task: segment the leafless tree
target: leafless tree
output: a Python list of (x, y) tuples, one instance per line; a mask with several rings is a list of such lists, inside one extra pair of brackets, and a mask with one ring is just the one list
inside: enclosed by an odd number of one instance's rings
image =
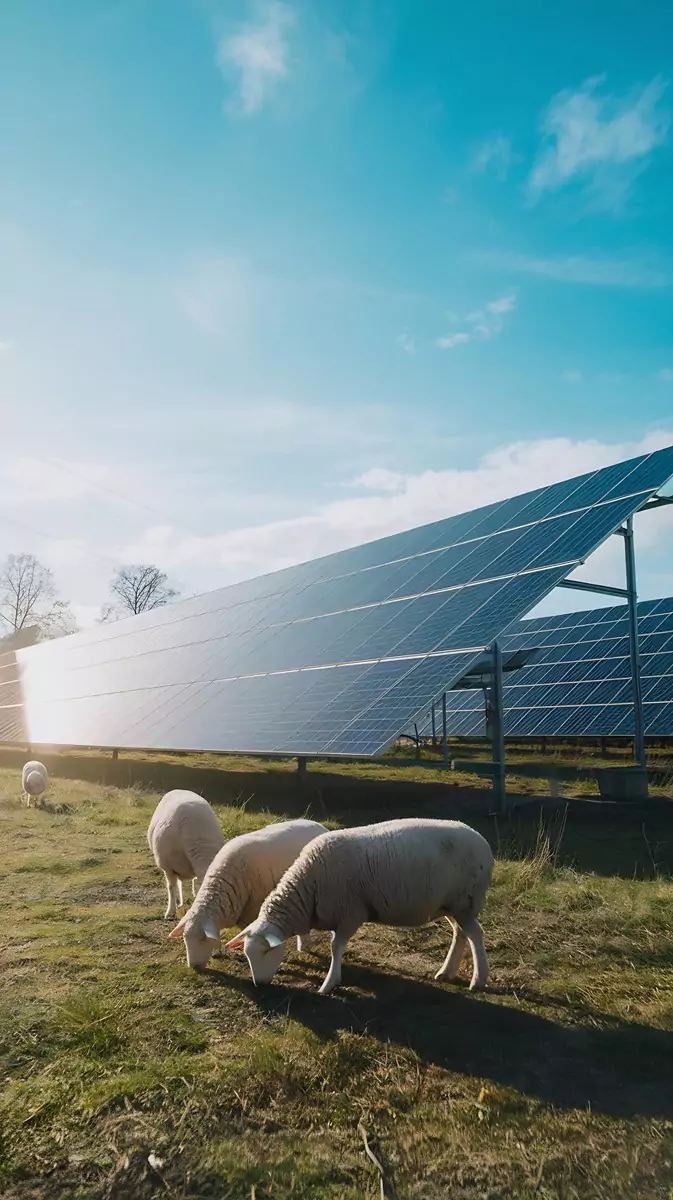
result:
[(52, 638), (76, 631), (76, 624), (68, 602), (57, 600), (52, 572), (37, 560), (34, 555), (24, 554), (10, 555), (0, 570), (0, 633), (12, 635), (33, 625), (38, 628), (40, 638)]
[(142, 613), (165, 605), (179, 596), (178, 591), (169, 584), (167, 575), (154, 565), (134, 565), (121, 567), (113, 578), (110, 588), (114, 601), (102, 611), (101, 620), (106, 621), (113, 620), (123, 615)]

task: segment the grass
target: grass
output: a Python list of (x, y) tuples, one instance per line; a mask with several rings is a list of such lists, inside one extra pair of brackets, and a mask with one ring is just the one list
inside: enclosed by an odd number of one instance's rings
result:
[[(361, 1121), (393, 1172), (399, 1200), (506, 1200), (670, 1200), (673, 1183), (673, 890), (655, 827), (647, 830), (651, 856), (634, 871), (628, 859), (632, 843), (612, 828), (614, 846), (605, 859), (609, 833), (559, 818), (527, 827), (487, 824), (499, 858), (483, 921), (492, 970), (491, 986), (482, 997), (432, 980), (447, 949), (447, 931), (441, 921), (418, 931), (364, 927), (348, 947), (342, 988), (326, 999), (315, 994), (328, 965), (325, 939), (308, 958), (291, 951), (272, 986), (254, 989), (243, 957), (227, 955), (202, 976), (187, 971), (181, 944), (166, 940), (163, 882), (148, 853), (145, 831), (158, 796), (148, 786), (119, 788), (73, 779), (55, 780), (49, 794), (56, 812), (21, 807), (19, 772), (0, 768), (0, 950), (3, 966), (0, 1018), (0, 1191), (4, 1200), (140, 1200), (161, 1196), (173, 1200), (358, 1200), (379, 1195), (378, 1178), (356, 1129)], [(227, 836), (271, 820), (269, 812), (253, 811), (246, 788), (241, 802), (216, 808)], [(595, 870), (578, 867), (578, 852), (596, 854)]]

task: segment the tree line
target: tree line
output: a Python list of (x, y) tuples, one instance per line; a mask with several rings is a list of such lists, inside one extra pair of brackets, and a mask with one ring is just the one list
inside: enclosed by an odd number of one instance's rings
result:
[[(63, 636), (77, 631), (77, 623), (70, 603), (58, 596), (52, 571), (31, 554), (9, 554), (0, 570), (0, 638), (35, 629), (37, 640), (47, 640)], [(109, 622), (164, 606), (179, 596), (178, 591), (170, 585), (167, 575), (154, 565), (140, 564), (119, 567), (112, 578), (109, 587), (110, 600), (101, 610), (100, 622)]]

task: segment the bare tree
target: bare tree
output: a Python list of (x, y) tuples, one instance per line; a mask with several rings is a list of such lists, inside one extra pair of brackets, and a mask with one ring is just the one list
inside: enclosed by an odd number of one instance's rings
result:
[(133, 565), (121, 567), (113, 578), (110, 588), (114, 601), (102, 610), (101, 621), (109, 621), (128, 614), (136, 615), (165, 605), (179, 596), (178, 591), (169, 584), (167, 575), (154, 565)]
[(51, 570), (43, 565), (31, 554), (10, 555), (0, 570), (0, 633), (14, 634), (31, 626), (38, 627), (40, 638), (52, 638), (76, 631), (75, 619), (67, 602), (56, 599), (56, 591)]

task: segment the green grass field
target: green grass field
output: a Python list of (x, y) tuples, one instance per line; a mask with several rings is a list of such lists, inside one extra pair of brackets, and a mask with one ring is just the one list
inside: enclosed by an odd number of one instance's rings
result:
[[(365, 1155), (357, 1124), (363, 1124), (392, 1173), (398, 1198), (485, 1200), (514, 1197), (549, 1200), (669, 1200), (673, 1195), (673, 889), (656, 828), (642, 827), (643, 852), (635, 866), (628, 860), (640, 830), (621, 840), (569, 822), (557, 855), (558, 826), (546, 831), (488, 827), (500, 855), (483, 922), (492, 971), (490, 987), (482, 997), (432, 980), (449, 942), (442, 922), (417, 931), (364, 927), (349, 946), (342, 987), (330, 998), (315, 994), (329, 961), (323, 936), (313, 957), (290, 953), (272, 985), (255, 990), (243, 956), (226, 955), (201, 976), (187, 971), (181, 944), (167, 941), (163, 882), (148, 853), (145, 830), (159, 793), (145, 786), (120, 788), (72, 779), (55, 780), (48, 797), (56, 811), (22, 808), (18, 770), (0, 769), (0, 878), (2, 985), (0, 1000), (0, 1194), (7, 1200), (142, 1200), (154, 1196), (177, 1200), (357, 1200), (380, 1195), (377, 1171)], [(252, 785), (237, 805), (216, 806), (226, 835), (273, 819), (250, 804)], [(335, 820), (353, 819), (347, 804)]]

